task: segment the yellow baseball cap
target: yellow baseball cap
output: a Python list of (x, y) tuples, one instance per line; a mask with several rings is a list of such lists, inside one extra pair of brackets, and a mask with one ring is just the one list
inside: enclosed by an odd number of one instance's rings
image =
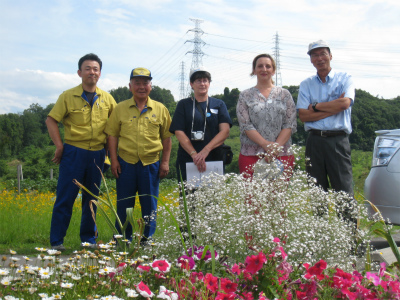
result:
[(150, 79), (150, 80), (152, 79), (151, 74), (151, 73), (148, 69), (140, 67), (138, 68), (136, 68), (131, 71), (130, 78), (131, 79), (135, 77), (146, 77)]

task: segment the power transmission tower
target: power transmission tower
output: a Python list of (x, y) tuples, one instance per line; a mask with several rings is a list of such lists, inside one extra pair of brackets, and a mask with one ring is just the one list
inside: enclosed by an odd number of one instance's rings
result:
[(275, 45), (273, 49), (274, 51), (273, 53), (276, 65), (275, 80), (275, 85), (281, 87), (282, 85), (282, 81), (280, 67), (280, 52), (279, 41), (279, 37), (278, 32), (276, 32), (275, 39)]
[(185, 63), (182, 61), (180, 65), (180, 70), (181, 70), (179, 78), (180, 82), (180, 99), (184, 99), (187, 94), (185, 91)]
[[(195, 28), (188, 30), (194, 32), (194, 38), (185, 42), (192, 42), (194, 45), (193, 50), (187, 52), (186, 54), (188, 53), (192, 53), (192, 59), (191, 70), (197, 68), (202, 65), (202, 57), (204, 53), (201, 48), (203, 46), (206, 44), (201, 38), (201, 35), (205, 34), (204, 33), (204, 32), (200, 27), (200, 23), (204, 23), (204, 20), (191, 18), (189, 19), (195, 23)], [(189, 84), (188, 82), (187, 95), (190, 95), (191, 91), (191, 89)]]

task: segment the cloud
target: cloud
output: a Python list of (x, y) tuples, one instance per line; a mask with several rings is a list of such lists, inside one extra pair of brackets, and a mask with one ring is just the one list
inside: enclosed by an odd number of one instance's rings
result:
[[(0, 71), (0, 82), (3, 83), (0, 92), (0, 97), (2, 105), (0, 107), (0, 114), (22, 112), (34, 103), (38, 103), (40, 106), (45, 107), (51, 103), (55, 103), (62, 92), (80, 84), (82, 79), (75, 73), (73, 74), (57, 72), (47, 72), (40, 70), (22, 70), (16, 69), (9, 71)], [(98, 85), (100, 88), (107, 91), (122, 86), (127, 86), (129, 80), (128, 75), (124, 76), (120, 74), (109, 74), (105, 76), (101, 75)]]

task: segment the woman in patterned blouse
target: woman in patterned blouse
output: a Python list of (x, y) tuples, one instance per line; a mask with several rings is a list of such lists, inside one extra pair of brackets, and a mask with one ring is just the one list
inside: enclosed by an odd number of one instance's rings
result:
[(239, 167), (240, 173), (246, 172), (249, 176), (253, 176), (253, 165), (263, 156), (268, 163), (275, 159), (279, 159), (284, 165), (285, 171), (288, 177), (291, 175), (294, 163), (294, 157), (290, 150), (291, 142), (291, 135), (296, 132), (297, 128), (296, 111), (295, 104), (289, 91), (280, 87), (274, 86), (273, 76), (276, 70), (276, 65), (274, 59), (268, 54), (260, 54), (254, 58), (252, 65), (252, 71), (251, 76), (257, 76), (257, 82), (256, 86), (243, 91), (240, 94), (237, 106), (237, 115), (241, 133), (240, 135), (241, 147), (239, 158)]

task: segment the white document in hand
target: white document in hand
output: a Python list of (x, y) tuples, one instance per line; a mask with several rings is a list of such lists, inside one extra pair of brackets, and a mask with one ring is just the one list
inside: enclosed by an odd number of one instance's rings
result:
[(202, 173), (199, 172), (196, 165), (192, 162), (188, 163), (186, 163), (186, 167), (187, 181), (190, 184), (195, 187), (200, 187), (202, 184), (202, 177), (204, 182), (204, 178), (210, 175), (210, 173), (216, 173), (220, 175), (223, 175), (223, 162), (221, 161), (212, 161), (210, 162), (206, 162), (206, 171)]

